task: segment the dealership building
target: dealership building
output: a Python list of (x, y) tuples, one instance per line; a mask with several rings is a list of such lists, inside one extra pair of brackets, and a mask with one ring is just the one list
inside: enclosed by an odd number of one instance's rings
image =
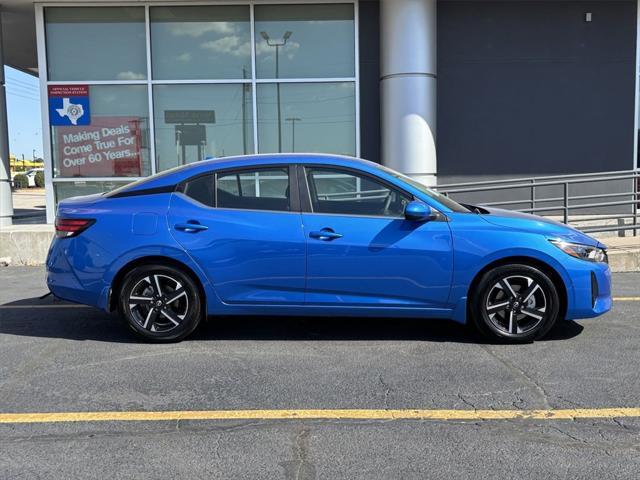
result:
[[(40, 77), (48, 221), (52, 221), (57, 201), (70, 196), (109, 190), (124, 183), (186, 163), (239, 154), (286, 152), (324, 152), (363, 157), (384, 164), (432, 184), (502, 178), (634, 169), (638, 166), (639, 1), (635, 0), (465, 1), (425, 0), (287, 1), (66, 1), (1, 0), (3, 63)], [(0, 102), (0, 133), (6, 143), (5, 101)]]

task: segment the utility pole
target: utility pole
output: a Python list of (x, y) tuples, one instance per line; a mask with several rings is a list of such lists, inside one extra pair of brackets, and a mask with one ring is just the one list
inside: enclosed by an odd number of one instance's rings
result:
[[(242, 115), (241, 114), (242, 120), (242, 128), (243, 150), (243, 154), (246, 155), (247, 153), (247, 140), (246, 117), (246, 102), (247, 86), (246, 82), (241, 84), (242, 92), (242, 105), (241, 109)], [(247, 69), (243, 66), (242, 70), (243, 74), (243, 79), (247, 79)]]
[[(279, 80), (279, 48), (285, 46), (292, 33), (291, 31), (286, 31), (281, 40), (273, 41), (265, 31), (259, 33), (266, 42), (268, 46), (275, 47), (275, 78)], [(282, 134), (281, 129), (282, 125), (281, 112), (280, 87), (280, 82), (276, 82), (277, 94), (277, 109), (278, 131), (278, 152), (282, 153)]]
[(4, 69), (4, 59), (2, 51), (2, 24), (1, 19), (2, 13), (0, 10), (0, 226), (7, 226), (12, 224), (13, 212), (13, 208), (11, 190), (10, 163), (9, 156), (8, 133)]
[(295, 126), (296, 122), (302, 121), (302, 119), (297, 117), (290, 117), (285, 119), (286, 121), (290, 121), (291, 122), (292, 130), (292, 152), (295, 153)]

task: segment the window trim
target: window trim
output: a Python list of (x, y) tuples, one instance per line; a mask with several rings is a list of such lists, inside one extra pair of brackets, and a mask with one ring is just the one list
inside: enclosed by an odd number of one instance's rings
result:
[(381, 184), (392, 191), (396, 191), (413, 201), (419, 200), (412, 194), (385, 179), (365, 171), (354, 168), (327, 164), (306, 163), (299, 165), (298, 171), (298, 181), (300, 188), (305, 190), (300, 192), (300, 198), (303, 199), (302, 212), (308, 214), (347, 217), (377, 218), (386, 219), (405, 219), (404, 215), (400, 216), (374, 215), (353, 214), (331, 213), (317, 212), (313, 211), (313, 203), (311, 197), (311, 191), (308, 182), (307, 170), (314, 168), (337, 171), (343, 171), (350, 174), (367, 178)]

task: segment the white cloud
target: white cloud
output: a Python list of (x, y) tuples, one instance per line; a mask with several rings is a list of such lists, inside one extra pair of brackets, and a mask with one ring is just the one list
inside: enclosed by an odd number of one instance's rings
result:
[[(213, 52), (233, 55), (239, 57), (245, 57), (251, 55), (250, 46), (250, 42), (239, 36), (235, 35), (231, 35), (214, 40), (201, 43), (200, 47)], [(281, 55), (286, 55), (290, 60), (293, 59), (297, 51), (300, 47), (300, 43), (293, 41), (288, 41), (280, 50)], [(274, 47), (270, 46), (265, 42), (261, 41), (256, 44), (256, 56), (266, 55), (270, 55), (274, 53)]]
[(146, 75), (142, 73), (138, 73), (130, 71), (125, 71), (127, 72), (122, 72), (118, 73), (117, 78), (117, 80), (142, 80), (146, 79)]
[(176, 57), (178, 61), (185, 62), (187, 62), (191, 60), (192, 56), (190, 53), (186, 52), (184, 52)]
[(189, 36), (195, 38), (199, 37), (207, 33), (225, 34), (226, 35), (235, 33), (235, 29), (233, 23), (227, 22), (209, 22), (205, 23), (186, 22), (173, 25), (170, 28), (170, 33), (175, 36)]
[(201, 48), (218, 53), (230, 54), (238, 57), (250, 55), (250, 43), (238, 36), (233, 35), (220, 38), (216, 40), (204, 42), (200, 45)]

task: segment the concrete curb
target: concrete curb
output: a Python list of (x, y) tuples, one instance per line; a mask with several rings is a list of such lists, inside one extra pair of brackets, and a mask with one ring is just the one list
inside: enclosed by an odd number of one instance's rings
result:
[[(54, 229), (52, 225), (15, 225), (0, 229), (0, 264), (23, 265), (41, 265), (45, 263), (47, 252), (54, 234)], [(640, 237), (622, 237), (606, 239), (609, 249), (609, 261), (612, 272), (640, 272)]]
[(603, 239), (608, 247), (609, 262), (612, 272), (636, 272), (640, 271), (640, 237), (620, 237), (616, 238)]
[(54, 227), (51, 225), (13, 225), (15, 226), (4, 227), (0, 229), (0, 257), (2, 257), (3, 263), (14, 265), (27, 265), (31, 266), (44, 264), (46, 260), (46, 256), (52, 239), (54, 235)]

